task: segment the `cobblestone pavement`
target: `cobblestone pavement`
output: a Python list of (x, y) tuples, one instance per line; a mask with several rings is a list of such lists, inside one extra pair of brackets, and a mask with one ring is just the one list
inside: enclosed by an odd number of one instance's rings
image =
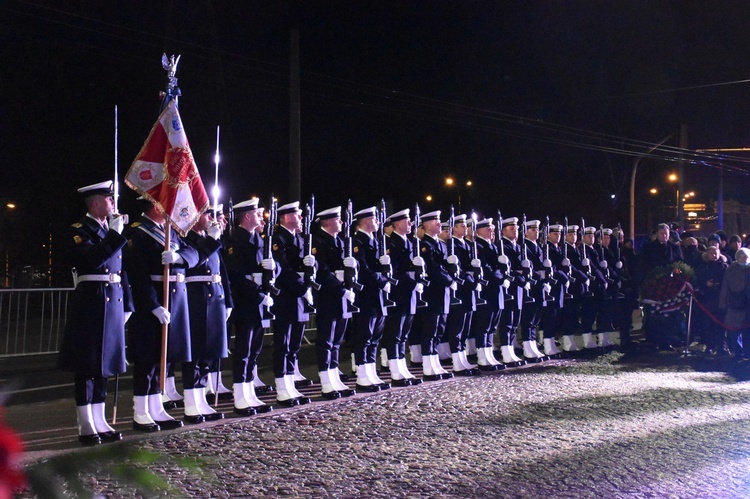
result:
[[(616, 351), (595, 358), (555, 360), (474, 378), (459, 378), (272, 412), (266, 415), (227, 421), (186, 431), (143, 438), (137, 445), (168, 456), (198, 458), (201, 473), (189, 472), (177, 465), (154, 463), (151, 469), (165, 477), (176, 490), (165, 494), (192, 497), (259, 497), (283, 495), (297, 497), (505, 497), (632, 498), (636, 497), (721, 498), (750, 497), (750, 368), (730, 361), (702, 357), (684, 358), (676, 354), (624, 356)], [(85, 477), (94, 489), (110, 497), (132, 497), (134, 491), (110, 479)]]

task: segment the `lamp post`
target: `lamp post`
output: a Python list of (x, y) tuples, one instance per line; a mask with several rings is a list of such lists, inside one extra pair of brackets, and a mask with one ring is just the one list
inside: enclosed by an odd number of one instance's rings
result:
[(670, 134), (661, 141), (652, 147), (644, 154), (638, 157), (634, 161), (631, 177), (630, 190), (630, 236), (633, 241), (635, 241), (635, 181), (638, 167), (642, 159), (646, 156), (650, 154), (673, 136), (673, 134)]
[[(676, 192), (675, 197), (676, 201), (675, 206), (675, 221), (678, 222), (680, 218), (680, 190), (679, 185), (676, 188)], [(676, 173), (670, 173), (667, 178), (669, 182), (674, 183), (678, 182), (679, 178)]]
[(457, 198), (458, 212), (461, 213), (461, 191), (462, 185), (468, 188), (472, 187), (473, 183), (470, 179), (463, 182), (464, 183), (457, 181), (451, 176), (445, 178), (444, 182), (446, 187), (451, 188), (455, 186), (457, 189)]

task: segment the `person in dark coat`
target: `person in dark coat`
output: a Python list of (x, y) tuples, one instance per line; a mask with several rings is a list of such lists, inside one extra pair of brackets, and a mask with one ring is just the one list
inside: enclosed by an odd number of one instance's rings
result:
[(538, 350), (537, 336), (542, 312), (545, 302), (550, 301), (552, 289), (546, 277), (547, 270), (544, 252), (538, 242), (541, 221), (537, 220), (530, 220), (525, 223), (523, 245), (521, 249), (524, 257), (522, 264), (528, 271), (533, 280), (530, 292), (531, 300), (525, 303), (520, 322), (522, 341), (523, 357), (530, 362), (537, 362), (550, 359)]
[(562, 346), (565, 352), (575, 352), (580, 351), (580, 347), (582, 332), (579, 322), (584, 299), (590, 295), (591, 281), (590, 270), (590, 262), (586, 261), (586, 266), (577, 245), (579, 226), (575, 225), (568, 225), (563, 248), (563, 258), (561, 265), (570, 282), (568, 290), (571, 296), (564, 304), (562, 315), (563, 327)]
[[(220, 211), (220, 207), (209, 206), (186, 236), (187, 241), (198, 251), (200, 262), (195, 266), (186, 270), (186, 279), (190, 317), (191, 361), (182, 363), (182, 377), (185, 401), (185, 416), (203, 416), (207, 422), (223, 419), (224, 414), (215, 410), (206, 401), (206, 390), (210, 364), (228, 356), (227, 321), (233, 309), (230, 283), (222, 255), (222, 245), (219, 239), (222, 231), (219, 222), (214, 219), (214, 213)], [(218, 384), (218, 377), (214, 382)]]
[(559, 224), (553, 224), (548, 227), (547, 241), (543, 247), (545, 255), (543, 263), (546, 278), (551, 287), (549, 295), (551, 299), (546, 301), (542, 310), (540, 325), (543, 331), (543, 338), (544, 354), (550, 356), (557, 355), (561, 353), (556, 344), (556, 337), (563, 332), (563, 324), (562, 311), (565, 304), (565, 292), (569, 282), (568, 275), (564, 269), (566, 264), (563, 251), (564, 247), (561, 241), (563, 226)]
[(234, 215), (238, 225), (228, 243), (226, 250), (226, 263), (231, 284), (232, 300), (235, 306), (231, 318), (234, 328), (235, 337), (233, 351), (233, 397), (235, 414), (247, 416), (270, 411), (273, 407), (261, 401), (256, 394), (255, 378), (257, 370), (257, 361), (263, 346), (263, 328), (270, 326), (270, 308), (274, 304), (270, 287), (275, 285), (270, 281), (268, 290), (264, 288), (262, 274), (265, 267), (275, 276), (276, 265), (273, 259), (265, 256), (272, 256), (266, 247), (263, 239), (257, 229), (263, 227), (263, 208), (259, 206), (259, 198), (252, 198), (234, 205)]
[(642, 275), (645, 277), (653, 268), (668, 265), (675, 262), (684, 260), (682, 252), (679, 245), (669, 240), (670, 231), (668, 224), (659, 224), (657, 230), (656, 239), (645, 245), (641, 256), (643, 268)]
[(740, 248), (734, 256), (734, 261), (726, 270), (723, 278), (719, 300), (719, 308), (727, 311), (723, 321), (729, 330), (727, 334), (729, 351), (738, 359), (750, 358), (750, 330), (747, 326), (750, 322), (750, 249)]
[[(127, 234), (128, 243), (123, 253), (123, 265), (128, 274), (134, 298), (135, 310), (129, 327), (128, 352), (133, 368), (134, 415), (133, 426), (135, 430), (149, 432), (180, 427), (182, 422), (175, 419), (164, 410), (160, 393), (160, 366), (162, 325), (168, 324), (167, 363), (192, 361), (187, 291), (184, 279), (185, 269), (195, 266), (199, 260), (198, 252), (175, 232), (154, 205), (150, 205), (137, 222), (132, 224)], [(165, 264), (169, 264), (169, 310), (163, 305), (164, 278), (163, 273)], [(165, 250), (165, 230), (171, 230), (169, 250)], [(204, 422), (201, 416), (190, 417), (184, 419), (190, 423)]]
[(122, 435), (106, 423), (105, 412), (108, 378), (126, 371), (124, 326), (134, 309), (126, 275), (122, 271), (121, 251), (127, 241), (121, 234), (124, 227), (124, 218), (114, 214), (114, 201), (113, 182), (109, 181), (83, 187), (77, 191), (83, 196), (87, 210), (86, 215), (68, 229), (64, 245), (65, 260), (74, 267), (75, 290), (72, 296), (71, 309), (62, 340), (58, 361), (60, 369), (73, 372), (78, 421), (79, 441), (85, 446), (122, 439)]
[[(695, 285), (696, 297), (708, 310), (715, 317), (720, 317), (719, 299), (725, 272), (728, 266), (726, 262), (722, 261), (719, 247), (710, 247), (703, 253), (702, 261), (695, 270)], [(709, 316), (702, 308), (698, 307), (696, 311), (698, 328), (707, 353), (716, 354), (726, 353), (726, 344), (725, 331), (722, 326)]]
[(500, 316), (498, 333), (503, 363), (512, 366), (525, 364), (525, 361), (518, 357), (514, 350), (514, 344), (525, 300), (529, 299), (528, 294), (531, 288), (531, 284), (524, 274), (522, 248), (517, 242), (519, 229), (517, 216), (501, 220), (501, 237), (497, 244), (503, 244), (502, 254), (503, 258), (501, 263), (503, 271), (511, 282), (507, 295), (512, 298), (506, 302)]

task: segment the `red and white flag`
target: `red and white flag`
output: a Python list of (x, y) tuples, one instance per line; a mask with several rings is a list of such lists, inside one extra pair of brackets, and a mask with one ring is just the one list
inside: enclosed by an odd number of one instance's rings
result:
[(143, 146), (124, 178), (127, 185), (154, 203), (159, 211), (163, 213), (170, 224), (184, 237), (208, 207), (209, 200), (188, 143), (175, 100), (171, 100), (158, 118)]

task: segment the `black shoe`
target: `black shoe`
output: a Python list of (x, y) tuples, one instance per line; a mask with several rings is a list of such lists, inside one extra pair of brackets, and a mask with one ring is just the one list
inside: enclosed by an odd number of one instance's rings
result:
[(421, 368), (423, 365), (423, 363), (421, 362), (410, 361), (410, 365), (413, 367), (416, 367)]
[(419, 378), (409, 378), (408, 380), (412, 386), (418, 385), (423, 383), (423, 380)]
[(392, 379), (390, 384), (394, 387), (401, 387), (410, 386), (411, 384), (408, 379)]
[(161, 427), (157, 424), (153, 424), (149, 423), (145, 424), (141, 424), (133, 421), (133, 429), (137, 431), (147, 432), (148, 433), (153, 432), (160, 431)]
[(525, 357), (524, 359), (526, 363), (540, 363), (542, 362), (542, 358), (530, 357)]
[(170, 400), (162, 403), (165, 410), (180, 408), (184, 407), (184, 401), (182, 400), (172, 401), (174, 400)]
[(474, 376), (475, 375), (473, 371), (468, 369), (464, 369), (462, 370), (454, 370), (453, 373), (455, 376), (466, 377)]
[(507, 367), (506, 366), (505, 364), (499, 364), (494, 366), (498, 372), (499, 371), (503, 370)]
[(304, 405), (308, 404), (312, 402), (312, 399), (308, 397), (303, 396), (298, 398), (299, 405)]
[(366, 392), (371, 393), (380, 391), (380, 386), (378, 385), (364, 385), (356, 384), (356, 389), (362, 392)]
[(341, 398), (341, 394), (337, 391), (333, 391), (329, 392), (322, 392), (322, 398), (326, 399), (327, 400), (334, 400), (340, 398)]
[(258, 387), (254, 387), (255, 391), (255, 393), (261, 395), (269, 393), (275, 392), (275, 388), (273, 386), (269, 385), (265, 385), (265, 386)]
[(355, 395), (356, 395), (356, 390), (347, 388), (348, 389), (343, 389), (339, 391), (342, 397), (349, 397)]
[(498, 370), (498, 366), (492, 365), (478, 365), (477, 367), (480, 371), (489, 372), (493, 372)]
[(440, 375), (423, 375), (424, 382), (425, 381), (437, 381), (442, 379)]
[(99, 435), (95, 433), (90, 435), (78, 435), (78, 439), (82, 446), (91, 446), (98, 445), (102, 443), (102, 441)]
[[(198, 424), (204, 423), (205, 422), (205, 418), (201, 415), (193, 415), (195, 416), (184, 415), (183, 419), (184, 419), (185, 423), (193, 425)], [(162, 424), (161, 421), (160, 424)]]
[(294, 382), (295, 388), (299, 389), (311, 386), (313, 383), (312, 381), (308, 379), (303, 379), (305, 380), (299, 380)]
[[(243, 408), (242, 409), (235, 407), (233, 410), (234, 414), (245, 417), (256, 415), (258, 412), (255, 408), (251, 407)], [(269, 407), (271, 406), (267, 406), (265, 407)]]
[(378, 386), (380, 390), (387, 390), (391, 388), (391, 384), (386, 382), (384, 382), (377, 385)]
[(351, 376), (343, 373), (342, 372), (339, 376), (339, 378), (342, 382), (353, 381), (356, 379), (356, 376), (354, 377)]
[(439, 374), (441, 380), (442, 379), (450, 379), (454, 377), (453, 373), (451, 372), (445, 372), (447, 373), (443, 373)]
[(262, 414), (265, 413), (270, 412), (273, 410), (273, 406), (269, 405), (261, 405), (254, 407), (254, 408), (258, 414)]
[(277, 403), (282, 406), (287, 407), (293, 407), (299, 405), (300, 405), (299, 399), (297, 398), (289, 398), (291, 399), (282, 400), (278, 400), (277, 398)]
[[(233, 393), (229, 392), (223, 392), (225, 393), (220, 393), (218, 396), (218, 400), (221, 401), (232, 401), (234, 400)], [(215, 394), (213, 393), (207, 393), (206, 395), (206, 399), (211, 401), (215, 399)]]
[(204, 419), (208, 422), (217, 421), (223, 419), (225, 417), (224, 413), (220, 412), (214, 412), (214, 413), (203, 415)]
[[(184, 426), (183, 421), (172, 419), (173, 420), (155, 421), (159, 426), (163, 430), (170, 430), (180, 428)], [(201, 417), (203, 416), (198, 416)], [(204, 421), (199, 421), (202, 422)]]
[(109, 431), (105, 432), (98, 433), (102, 442), (113, 442), (121, 440), (123, 439), (122, 433), (115, 431)]

